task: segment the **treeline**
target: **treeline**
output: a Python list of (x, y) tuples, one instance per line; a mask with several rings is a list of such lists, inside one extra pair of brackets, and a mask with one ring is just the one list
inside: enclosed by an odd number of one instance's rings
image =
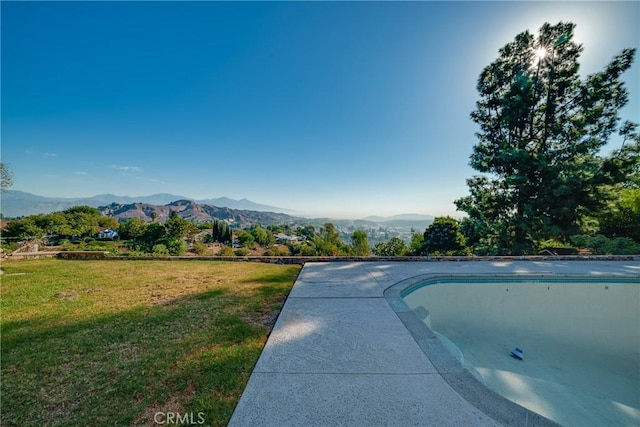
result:
[(60, 212), (28, 216), (24, 218), (10, 221), (2, 230), (2, 238), (15, 241), (20, 240), (33, 240), (42, 239), (46, 236), (55, 236), (59, 239), (86, 238), (95, 237), (101, 227), (117, 227), (118, 223), (114, 218), (103, 216), (98, 209), (88, 206), (75, 206)]
[(594, 221), (594, 225), (599, 224), (596, 232), (571, 235), (565, 240), (551, 238), (542, 240), (531, 240), (529, 250), (515, 252), (513, 246), (504, 247), (489, 243), (477, 234), (475, 219), (469, 218), (458, 220), (448, 217), (436, 218), (432, 224), (426, 229), (419, 251), (414, 251), (413, 255), (456, 256), (483, 255), (546, 254), (572, 254), (619, 255), (640, 254), (640, 190), (634, 190), (635, 198), (633, 207), (625, 203), (610, 211), (598, 221)]
[[(334, 224), (329, 222), (318, 228), (311, 225), (293, 227), (288, 225), (272, 225), (265, 227), (256, 224), (244, 229), (232, 229), (231, 225), (221, 220), (198, 224), (180, 217), (174, 210), (165, 223), (135, 218), (119, 223), (113, 218), (103, 216), (97, 209), (86, 206), (77, 206), (58, 213), (31, 216), (9, 222), (2, 231), (3, 243), (54, 237), (60, 242), (93, 242), (101, 228), (110, 227), (118, 232), (116, 239), (121, 241), (121, 247), (130, 254), (183, 255), (190, 250), (198, 255), (205, 255), (210, 249), (209, 244), (217, 243), (219, 247), (218, 255), (313, 256), (460, 256), (506, 254), (507, 250), (493, 251), (479, 243), (473, 218), (458, 220), (448, 217), (437, 217), (424, 232), (414, 231), (409, 242), (393, 236), (387, 241), (370, 246), (368, 234), (363, 230), (356, 230), (344, 240)], [(619, 204), (613, 205), (610, 211), (598, 221), (599, 233), (571, 235), (568, 242), (551, 239), (537, 242), (532, 253), (546, 253), (575, 248), (594, 254), (640, 254), (640, 189), (627, 189), (622, 192)]]
[[(76, 244), (93, 243), (100, 229), (106, 227), (117, 230), (116, 240), (120, 240), (121, 248), (130, 254), (183, 255), (190, 249), (198, 255), (206, 255), (209, 244), (216, 243), (221, 247), (218, 254), (226, 256), (255, 254), (259, 253), (268, 256), (365, 256), (373, 254), (388, 256), (417, 254), (421, 252), (422, 233), (415, 233), (409, 246), (396, 236), (388, 242), (377, 244), (371, 249), (367, 233), (363, 230), (353, 231), (347, 243), (341, 239), (341, 235), (333, 223), (329, 222), (318, 228), (311, 225), (293, 227), (288, 225), (271, 225), (266, 227), (256, 224), (244, 229), (232, 229), (231, 225), (221, 220), (198, 224), (180, 217), (176, 211), (172, 212), (165, 223), (155, 221), (147, 222), (139, 218), (133, 218), (119, 223), (113, 218), (104, 216), (95, 207), (79, 206), (60, 212), (43, 215), (34, 215), (10, 221), (2, 231), (3, 243), (23, 241), (48, 241), (67, 244), (72, 241)], [(104, 249), (103, 246), (90, 245), (81, 249)]]
[(168, 220), (164, 224), (157, 222), (147, 223), (138, 218), (133, 218), (120, 224), (118, 229), (120, 239), (125, 240), (128, 248), (134, 251), (145, 253), (151, 253), (159, 255), (183, 255), (188, 249), (187, 241), (194, 241), (195, 237), (201, 230), (200, 226), (193, 222), (180, 217), (174, 210), (170, 215)]

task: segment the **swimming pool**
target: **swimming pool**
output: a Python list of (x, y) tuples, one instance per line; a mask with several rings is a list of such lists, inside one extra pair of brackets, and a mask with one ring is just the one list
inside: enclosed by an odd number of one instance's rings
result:
[[(472, 276), (467, 277), (436, 277), (407, 286), (400, 294), (407, 306), (438, 336), (439, 340), (479, 381), (506, 398), (563, 425), (640, 425), (640, 284), (637, 278), (591, 277), (484, 277)], [(524, 351), (523, 361), (509, 354), (517, 347)]]

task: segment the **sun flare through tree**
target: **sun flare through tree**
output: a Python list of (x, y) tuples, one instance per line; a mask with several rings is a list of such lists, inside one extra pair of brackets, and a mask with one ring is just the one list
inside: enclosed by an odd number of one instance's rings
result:
[[(603, 70), (581, 79), (578, 60), (584, 48), (573, 40), (574, 24), (561, 22), (556, 25), (545, 23), (535, 35), (526, 30), (500, 49), (498, 58), (481, 72), (476, 86), (480, 97), (470, 118), (480, 127), (469, 165), (484, 175), (471, 177), (467, 182), (471, 195), (456, 200), (456, 207), (469, 215), (466, 228), (471, 231), (473, 243), (487, 253), (509, 252), (516, 254), (534, 252), (536, 242), (545, 239), (567, 240), (570, 235), (581, 233), (590, 221), (616, 194), (631, 172), (633, 161), (619, 161), (638, 149), (638, 135), (632, 131), (636, 125), (627, 121), (621, 125), (618, 111), (628, 103), (628, 93), (620, 77), (632, 64), (636, 49), (625, 49), (614, 57)], [(616, 150), (609, 156), (603, 156), (600, 151), (616, 132), (631, 137), (630, 148)]]

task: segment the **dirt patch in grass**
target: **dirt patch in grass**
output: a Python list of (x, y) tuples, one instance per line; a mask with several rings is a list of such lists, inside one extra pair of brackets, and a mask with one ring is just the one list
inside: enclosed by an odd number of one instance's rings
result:
[(54, 294), (54, 297), (67, 300), (74, 301), (72, 300), (77, 300), (79, 297), (75, 290), (71, 289), (65, 291)]

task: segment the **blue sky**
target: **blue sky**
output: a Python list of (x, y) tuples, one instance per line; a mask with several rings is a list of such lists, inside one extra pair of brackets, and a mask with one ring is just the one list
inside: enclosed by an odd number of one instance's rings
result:
[[(13, 189), (54, 197), (80, 197), (106, 193), (135, 196), (164, 192), (199, 199), (225, 196), (288, 208), (310, 215), (355, 216), (419, 213), (459, 215), (452, 201), (468, 193), (465, 180), (475, 173), (467, 164), (475, 141), (476, 126), (468, 118), (478, 98), (475, 86), (480, 71), (497, 57), (497, 50), (526, 28), (535, 33), (544, 22), (572, 21), (577, 24), (575, 38), (586, 47), (581, 58), (582, 75), (601, 70), (618, 51), (640, 45), (640, 2), (629, 2), (139, 2), (1, 2), (2, 159), (15, 173)], [(623, 119), (640, 120), (640, 68), (637, 61), (624, 76), (631, 100), (622, 112)]]

